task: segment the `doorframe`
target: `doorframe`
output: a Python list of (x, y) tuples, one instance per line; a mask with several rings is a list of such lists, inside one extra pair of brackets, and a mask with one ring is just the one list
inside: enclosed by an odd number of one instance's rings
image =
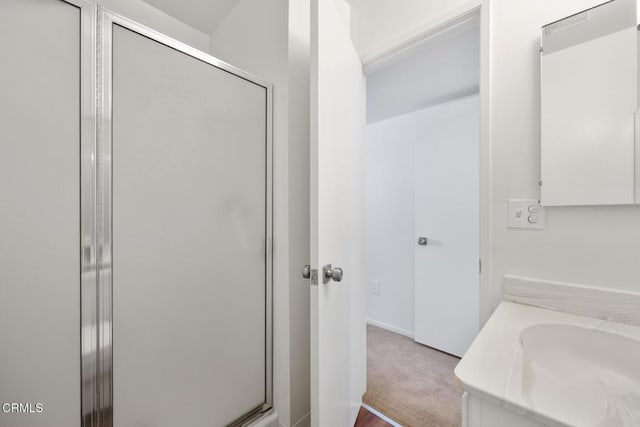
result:
[(479, 12), (480, 24), (480, 70), (479, 97), (480, 107), (479, 152), (479, 268), (478, 294), (479, 312), (478, 326), (480, 330), (491, 314), (493, 296), (491, 279), (492, 275), (492, 215), (491, 134), (491, 46), (490, 42), (491, 16), (491, 0), (470, 0), (465, 3), (448, 11), (434, 19), (409, 32), (391, 40), (376, 51), (362, 57), (363, 73), (369, 72), (392, 57), (420, 42), (453, 28), (474, 14)]
[(81, 8), (81, 49), (82, 59), (81, 82), (82, 92), (81, 197), (89, 201), (91, 208), (81, 209), (81, 235), (83, 239), (81, 263), (81, 426), (86, 427), (113, 427), (113, 378), (112, 241), (112, 166), (111, 162), (112, 138), (112, 105), (111, 100), (112, 72), (112, 25), (118, 25), (164, 45), (264, 88), (266, 95), (266, 124), (265, 147), (266, 162), (265, 185), (265, 238), (264, 242), (265, 272), (265, 402), (252, 410), (231, 425), (235, 426), (255, 420), (272, 412), (273, 404), (273, 87), (270, 83), (206, 53), (86, 0), (62, 0)]

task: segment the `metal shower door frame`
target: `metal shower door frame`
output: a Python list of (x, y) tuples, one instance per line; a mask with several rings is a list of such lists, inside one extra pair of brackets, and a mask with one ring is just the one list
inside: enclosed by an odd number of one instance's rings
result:
[(112, 249), (112, 29), (117, 25), (264, 88), (266, 95), (266, 132), (265, 139), (266, 159), (265, 264), (265, 314), (265, 402), (231, 425), (240, 425), (252, 421), (271, 411), (273, 403), (273, 194), (272, 85), (238, 68), (163, 34), (85, 0), (61, 0), (82, 8), (81, 62), (82, 123), (81, 138), (81, 199), (90, 202), (91, 209), (81, 208), (81, 235), (83, 239), (81, 269), (81, 345), (82, 353), (81, 418), (83, 427), (113, 427), (113, 363)]

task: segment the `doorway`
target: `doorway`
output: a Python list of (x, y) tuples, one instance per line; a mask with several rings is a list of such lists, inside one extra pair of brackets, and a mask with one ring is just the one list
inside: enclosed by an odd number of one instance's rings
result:
[(456, 384), (453, 369), (479, 331), (480, 141), (480, 13), (476, 10), (457, 18), (413, 41), (408, 45), (365, 66), (367, 81), (367, 118), (365, 151), (366, 173), (365, 235), (366, 249), (367, 355), (367, 392), (362, 399), (368, 407), (405, 426), (460, 425), (460, 398), (462, 391)]

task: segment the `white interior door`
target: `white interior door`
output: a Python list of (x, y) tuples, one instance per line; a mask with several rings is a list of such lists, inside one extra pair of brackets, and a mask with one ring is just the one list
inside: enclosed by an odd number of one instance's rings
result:
[[(317, 270), (317, 285), (311, 285), (311, 417), (313, 426), (352, 427), (366, 386), (365, 327), (365, 301), (363, 272), (364, 232), (364, 191), (363, 150), (365, 118), (365, 84), (360, 61), (351, 41), (349, 27), (349, 7), (341, 0), (314, 0), (312, 4), (311, 81), (311, 182), (310, 191), (311, 231), (311, 268)], [(326, 263), (343, 269), (343, 280), (323, 283), (323, 267)]]
[(417, 122), (415, 153), (415, 221), (416, 243), (419, 237), (427, 237), (427, 246), (415, 245), (415, 341), (458, 356), (462, 356), (477, 334), (479, 326), (479, 254), (479, 97), (465, 99), (420, 111)]

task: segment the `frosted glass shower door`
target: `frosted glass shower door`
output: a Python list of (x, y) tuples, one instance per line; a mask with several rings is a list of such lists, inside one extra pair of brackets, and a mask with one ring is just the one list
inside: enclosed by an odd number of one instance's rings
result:
[(267, 88), (116, 23), (112, 25), (111, 95), (112, 133), (111, 137), (112, 207), (113, 375), (114, 425), (121, 427), (138, 426), (224, 426), (269, 402), (270, 343), (267, 337), (269, 260), (268, 241), (268, 127)]
[(92, 143), (89, 130), (91, 96), (87, 97), (86, 77), (91, 64), (86, 53), (87, 44), (86, 29), (94, 11), (91, 5), (80, 0), (0, 0), (0, 426), (22, 427), (81, 426), (81, 274), (84, 265), (81, 260), (81, 243), (87, 245), (80, 212), (86, 213), (85, 185), (80, 182), (83, 145)]

